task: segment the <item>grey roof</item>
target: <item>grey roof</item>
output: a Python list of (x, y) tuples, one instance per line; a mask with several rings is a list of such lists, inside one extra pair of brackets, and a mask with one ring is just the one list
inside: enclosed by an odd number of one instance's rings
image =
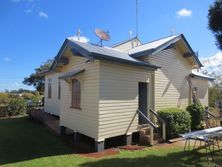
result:
[(154, 54), (168, 47), (172, 44), (173, 44), (179, 40), (182, 39), (186, 46), (192, 54), (192, 55), (196, 61), (199, 65), (199, 66), (203, 66), (202, 65), (195, 53), (193, 51), (183, 34), (179, 34), (172, 36), (163, 38), (138, 46), (132, 49), (127, 53), (113, 48), (102, 46), (100, 46), (88, 43), (84, 43), (79, 41), (74, 40), (71, 38), (67, 38), (64, 42), (60, 50), (51, 66), (49, 71), (53, 71), (56, 68), (58, 60), (62, 57), (64, 51), (67, 46), (69, 47), (74, 55), (78, 55), (83, 56), (89, 59), (95, 59), (106, 60), (125, 63), (134, 65), (147, 67), (151, 69), (154, 69), (161, 68), (157, 66), (143, 61), (138, 60), (137, 57)]
[(137, 57), (139, 57), (147, 55), (153, 55), (175, 43), (180, 40), (184, 40), (183, 41), (189, 50), (192, 54), (192, 55), (199, 66), (203, 66), (197, 56), (194, 52), (189, 44), (183, 34), (179, 34), (175, 35), (163, 38), (153, 41), (150, 42), (136, 47), (128, 51), (129, 55), (136, 58)]
[(73, 70), (75, 71), (68, 72), (59, 77), (59, 79), (64, 79), (72, 77), (77, 75), (85, 71), (85, 69), (79, 69), (77, 70)]
[(72, 47), (71, 51), (75, 54), (77, 52), (81, 55), (82, 55), (90, 59), (91, 58), (108, 60), (125, 63), (130, 64), (147, 67), (155, 69), (159, 68), (158, 66), (145, 62), (139, 60), (132, 57), (127, 53), (117, 50), (116, 49), (103, 46), (94, 45), (94, 44), (85, 43), (68, 39), (70, 41), (71, 49)]
[(193, 72), (189, 75), (192, 77), (197, 78), (204, 79), (212, 81), (216, 79), (215, 78), (205, 75), (201, 73), (192, 71)]
[(177, 35), (176, 35), (168, 37), (163, 38), (153, 41), (150, 42), (139, 46), (135, 47), (128, 51), (129, 54), (135, 57), (136, 57), (143, 53), (144, 52), (150, 52), (150, 54), (153, 54), (154, 52), (160, 50), (158, 49), (162, 49), (158, 47), (164, 46), (164, 44), (168, 43), (170, 45), (172, 43), (174, 43), (180, 39), (178, 38), (180, 35), (181, 34)]

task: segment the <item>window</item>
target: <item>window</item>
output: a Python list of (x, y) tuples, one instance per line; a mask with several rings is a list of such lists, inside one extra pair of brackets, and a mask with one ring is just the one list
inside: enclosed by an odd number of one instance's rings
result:
[(51, 98), (51, 88), (52, 80), (50, 79), (48, 79), (48, 98)]
[(61, 97), (61, 84), (59, 80), (58, 85), (58, 99), (62, 98)]
[(79, 108), (80, 110), (80, 106), (81, 100), (80, 102), (81, 94), (81, 87), (80, 83), (77, 79), (73, 79), (72, 82), (72, 97), (71, 106), (74, 108)]

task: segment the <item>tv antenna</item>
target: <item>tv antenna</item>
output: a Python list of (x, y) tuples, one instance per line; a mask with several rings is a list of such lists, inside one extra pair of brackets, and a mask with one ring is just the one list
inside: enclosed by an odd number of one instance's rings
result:
[(109, 31), (106, 31), (106, 32), (100, 29), (95, 29), (95, 32), (96, 36), (100, 39), (98, 43), (97, 42), (97, 46), (99, 43), (102, 47), (102, 41), (109, 41), (110, 39)]
[(171, 36), (175, 35), (174, 34), (174, 30), (175, 31), (173, 26), (172, 25), (170, 30), (171, 32)]
[(80, 41), (80, 37), (81, 33), (80, 28), (78, 28), (77, 33), (78, 41)]

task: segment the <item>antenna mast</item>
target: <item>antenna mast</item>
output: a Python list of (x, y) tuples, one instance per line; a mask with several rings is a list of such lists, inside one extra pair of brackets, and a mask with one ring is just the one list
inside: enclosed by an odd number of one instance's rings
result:
[(171, 27), (171, 36), (175, 35), (174, 34), (174, 29), (172, 25)]
[(132, 33), (133, 33), (130, 29), (129, 31), (129, 40), (132, 39)]
[[(136, 38), (138, 39), (138, 4), (138, 0), (136, 0)], [(137, 42), (137, 47), (138, 45), (138, 40), (137, 40), (136, 44)]]
[(78, 28), (77, 33), (78, 41), (80, 41), (80, 37), (81, 33), (80, 28)]

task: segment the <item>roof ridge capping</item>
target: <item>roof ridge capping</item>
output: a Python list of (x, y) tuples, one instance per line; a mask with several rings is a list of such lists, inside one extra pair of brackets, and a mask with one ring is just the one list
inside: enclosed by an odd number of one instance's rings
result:
[[(163, 37), (153, 40), (152, 40), (143, 44), (143, 45), (154, 42), (160, 40), (172, 37), (174, 37), (178, 36), (183, 35), (182, 33), (178, 33), (178, 34), (166, 36), (167, 37)], [(142, 46), (141, 44), (140, 46)], [(138, 45), (137, 47), (139, 47)]]

